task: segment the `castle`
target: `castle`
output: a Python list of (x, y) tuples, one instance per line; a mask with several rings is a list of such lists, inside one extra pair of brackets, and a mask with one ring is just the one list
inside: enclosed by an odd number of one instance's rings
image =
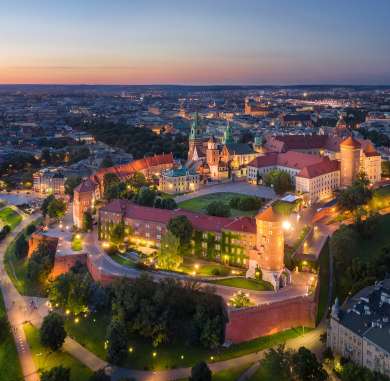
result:
[(230, 123), (228, 123), (223, 135), (222, 143), (218, 142), (213, 136), (207, 137), (204, 132), (199, 120), (197, 112), (191, 127), (189, 139), (188, 161), (187, 166), (196, 167), (198, 172), (207, 177), (213, 180), (221, 180), (229, 178), (233, 176), (240, 177), (245, 177), (246, 173), (247, 165), (261, 153), (254, 151), (252, 147), (248, 144), (242, 143), (235, 143), (233, 137), (232, 129)]
[(137, 205), (127, 200), (114, 200), (99, 210), (98, 222), (100, 239), (109, 239), (109, 232), (114, 224), (123, 222), (126, 227), (131, 227), (132, 234), (131, 239), (134, 243), (150, 246), (159, 246), (162, 238), (166, 232), (168, 223), (172, 218), (183, 215), (187, 217), (193, 227), (194, 231), (191, 246), (191, 254), (195, 256), (210, 259), (231, 265), (247, 268), (247, 277), (255, 277), (257, 271), (261, 271), (263, 280), (268, 281), (277, 289), (289, 283), (290, 279), (289, 271), (284, 267), (284, 233), (282, 223), (282, 217), (277, 214), (269, 207), (258, 213), (256, 217), (244, 217), (234, 218), (210, 216), (181, 209), (171, 210), (151, 208)]

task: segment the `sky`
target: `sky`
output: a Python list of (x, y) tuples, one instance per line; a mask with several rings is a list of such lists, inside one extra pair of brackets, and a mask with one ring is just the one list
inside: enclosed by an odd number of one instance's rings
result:
[(390, 84), (390, 0), (117, 0), (0, 0), (0, 83), (117, 84), (230, 84), (236, 85), (301, 84)]

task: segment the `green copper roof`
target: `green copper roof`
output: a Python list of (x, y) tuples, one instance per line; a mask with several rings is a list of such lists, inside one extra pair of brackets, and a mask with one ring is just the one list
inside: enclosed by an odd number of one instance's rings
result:
[(200, 126), (199, 117), (198, 113), (196, 111), (191, 127), (190, 136), (189, 138), (193, 140), (194, 139), (200, 138), (202, 135), (202, 131)]
[(232, 128), (229, 122), (228, 122), (227, 126), (224, 132), (224, 144), (230, 144), (234, 143), (233, 135), (232, 132)]

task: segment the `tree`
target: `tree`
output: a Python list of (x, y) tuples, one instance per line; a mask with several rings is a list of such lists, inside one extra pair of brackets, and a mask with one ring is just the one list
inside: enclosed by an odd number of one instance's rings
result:
[(93, 373), (91, 377), (90, 376), (89, 381), (111, 381), (111, 377), (110, 376), (106, 374), (104, 369), (100, 369)]
[(327, 373), (323, 368), (321, 363), (318, 362), (316, 356), (309, 350), (304, 347), (300, 347), (297, 352), (292, 355), (292, 362), (294, 371), (299, 380), (304, 381), (309, 381), (313, 380), (318, 381), (324, 381), (328, 378)]
[(336, 266), (340, 268), (345, 268), (349, 266), (355, 253), (357, 246), (357, 235), (355, 231), (350, 226), (342, 225), (332, 236), (330, 240), (330, 251), (332, 255), (336, 262)]
[(64, 184), (65, 192), (65, 194), (69, 195), (71, 199), (73, 199), (74, 189), (82, 182), (82, 178), (79, 176), (71, 176), (67, 178)]
[(119, 223), (114, 225), (113, 226), (110, 232), (110, 241), (117, 246), (123, 242), (125, 236), (125, 232), (124, 223), (122, 222)]
[(381, 162), (382, 174), (383, 177), (390, 177), (390, 161), (386, 160), (382, 160)]
[(86, 232), (91, 231), (93, 228), (93, 220), (92, 215), (90, 211), (85, 211), (83, 214), (83, 230)]
[(40, 381), (70, 381), (70, 369), (62, 366), (58, 366), (46, 371), (42, 371), (40, 379), (42, 380)]
[(104, 194), (104, 198), (108, 198), (105, 196), (109, 196), (111, 195), (105, 192), (110, 192), (109, 189), (112, 188), (120, 183), (120, 181), (119, 177), (115, 174), (111, 173), (108, 173), (104, 175), (103, 182)]
[(160, 250), (157, 256), (157, 264), (160, 268), (168, 270), (175, 270), (180, 266), (183, 261), (183, 257), (180, 254), (180, 243), (179, 239), (173, 233), (168, 230), (163, 236), (161, 240)]
[(26, 257), (28, 252), (28, 244), (26, 239), (24, 235), (22, 233), (15, 241), (15, 255), (18, 259), (22, 259)]
[(291, 352), (285, 350), (283, 345), (280, 345), (276, 348), (272, 348), (266, 351), (264, 358), (261, 362), (261, 365), (264, 370), (264, 373), (272, 375), (273, 379), (280, 381), (293, 381), (293, 378), (291, 374)]
[(44, 284), (53, 268), (54, 264), (55, 255), (55, 251), (50, 248), (46, 243), (41, 243), (38, 247), (32, 254), (29, 260), (27, 267), (27, 276), (29, 280), (37, 282)]
[(265, 175), (264, 180), (265, 184), (268, 186), (274, 187), (273, 188), (277, 194), (283, 194), (288, 191), (292, 190), (292, 181), (291, 177), (286, 171), (275, 169), (276, 170), (272, 170)]
[(234, 306), (236, 308), (240, 308), (247, 307), (251, 305), (251, 302), (249, 296), (241, 290), (238, 291), (238, 292), (234, 294), (232, 298), (230, 300), (230, 304)]
[(33, 224), (29, 224), (26, 229), (26, 235), (28, 236), (32, 234), (32, 233), (36, 231), (36, 226), (32, 223)]
[(189, 379), (191, 381), (211, 381), (212, 379), (212, 373), (208, 366), (205, 362), (202, 361), (194, 365), (191, 369), (191, 375)]
[(114, 317), (111, 322), (108, 328), (107, 334), (108, 346), (107, 356), (109, 361), (116, 365), (120, 365), (122, 361), (126, 358), (127, 352), (127, 342), (125, 332), (126, 332), (126, 328), (123, 321), (119, 317)]
[(106, 155), (103, 159), (100, 165), (100, 168), (108, 168), (114, 166), (114, 163), (111, 156), (110, 155)]
[(65, 215), (66, 209), (66, 204), (64, 201), (57, 199), (54, 198), (49, 204), (47, 210), (47, 214), (48, 214), (50, 218), (60, 219), (61, 218)]
[(154, 204), (155, 199), (156, 197), (156, 193), (154, 190), (144, 187), (142, 187), (137, 196), (136, 201), (139, 205), (152, 207)]
[(149, 184), (142, 172), (135, 172), (131, 178), (127, 181), (127, 183), (134, 192), (138, 192), (141, 188), (150, 186), (149, 185)]
[(55, 199), (54, 195), (50, 195), (44, 199), (41, 205), (41, 211), (43, 216), (45, 217), (48, 213), (48, 208), (51, 202)]
[(48, 347), (52, 350), (55, 351), (59, 350), (62, 346), (65, 340), (67, 334), (64, 327), (64, 319), (58, 313), (50, 312), (44, 319), (42, 325), (40, 329), (40, 339), (42, 345)]
[(361, 207), (369, 202), (372, 197), (372, 191), (369, 187), (369, 181), (365, 174), (361, 173), (351, 186), (341, 192), (338, 199), (338, 203), (341, 209), (349, 211), (355, 215), (356, 221), (360, 221), (361, 217)]
[(221, 201), (213, 201), (206, 207), (206, 211), (208, 215), (222, 217), (229, 217), (230, 215), (230, 210), (229, 206)]
[(187, 217), (183, 215), (179, 215), (179, 216), (171, 218), (168, 223), (167, 228), (174, 236), (178, 238), (181, 245), (184, 246), (188, 246), (191, 241), (193, 233), (193, 228), (191, 223)]

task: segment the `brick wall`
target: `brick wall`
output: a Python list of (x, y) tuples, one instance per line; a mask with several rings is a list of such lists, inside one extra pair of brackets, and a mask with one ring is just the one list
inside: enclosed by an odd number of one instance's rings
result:
[(79, 262), (85, 265), (87, 261), (87, 254), (85, 253), (77, 253), (79, 254), (63, 255), (58, 255), (56, 256), (54, 265), (53, 269), (51, 273), (51, 277), (54, 278), (64, 273), (66, 273), (78, 262)]
[(317, 304), (314, 297), (298, 297), (292, 299), (246, 309), (234, 310), (229, 310), (229, 322), (226, 327), (226, 339), (235, 343), (251, 340), (262, 336), (274, 334), (290, 328), (299, 327), (315, 327), (317, 308)]
[(45, 242), (50, 247), (48, 248), (56, 252), (58, 242), (58, 238), (54, 237), (50, 237), (39, 233), (33, 233), (30, 237), (28, 243), (29, 248), (28, 251), (28, 257), (30, 257), (34, 251), (38, 248), (40, 244)]

